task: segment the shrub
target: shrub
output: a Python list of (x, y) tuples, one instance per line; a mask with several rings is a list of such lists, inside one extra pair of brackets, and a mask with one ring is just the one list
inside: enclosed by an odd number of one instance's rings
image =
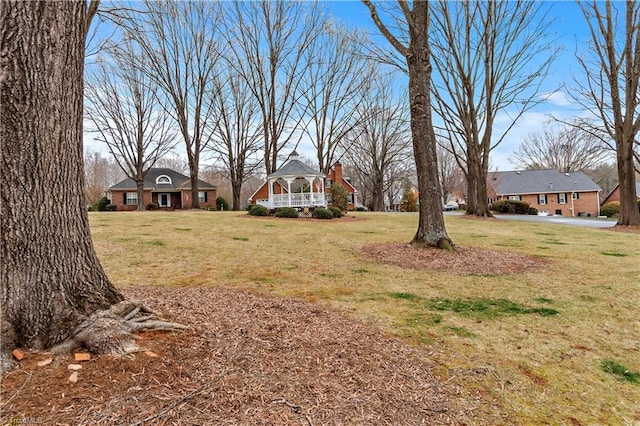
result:
[(229, 210), (229, 205), (227, 201), (222, 197), (221, 196), (216, 198), (216, 206), (217, 210), (223, 210), (225, 211)]
[(317, 219), (331, 219), (333, 218), (333, 214), (330, 209), (322, 208), (317, 208), (313, 210), (312, 216)]
[(345, 188), (340, 184), (335, 183), (330, 189), (331, 201), (332, 207), (336, 207), (343, 211), (347, 211), (348, 207), (348, 194)]
[(276, 209), (275, 216), (281, 218), (279, 217), (290, 218), (298, 218), (299, 216), (298, 212), (295, 208), (287, 207), (281, 207)]
[(160, 206), (156, 203), (151, 202), (146, 205), (146, 209), (149, 210), (157, 210), (159, 207)]
[(265, 206), (259, 205), (252, 205), (249, 209), (249, 215), (258, 216), (266, 216), (270, 215), (268, 210)]
[(117, 207), (117, 205), (113, 204), (108, 204), (105, 206), (105, 210), (108, 211), (116, 211)]
[(605, 204), (601, 207), (600, 214), (608, 217), (612, 217), (617, 215), (620, 211), (620, 204), (618, 201), (615, 201)]
[(512, 200), (500, 200), (491, 204), (490, 209), (499, 213), (527, 214), (530, 214), (530, 210), (529, 203), (524, 201)]
[(109, 200), (107, 197), (103, 197), (98, 201), (97, 206), (97, 210), (100, 211), (107, 211), (106, 206), (110, 204)]
[(331, 206), (328, 210), (330, 210), (334, 218), (338, 218), (342, 217), (342, 211), (340, 208)]
[(530, 207), (529, 209), (529, 213), (527, 214), (532, 215), (538, 215), (539, 210), (533, 207)]

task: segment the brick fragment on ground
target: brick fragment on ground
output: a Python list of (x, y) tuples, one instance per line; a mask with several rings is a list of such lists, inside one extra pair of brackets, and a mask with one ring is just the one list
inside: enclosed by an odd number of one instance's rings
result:
[(88, 353), (75, 353), (74, 356), (75, 361), (87, 361), (91, 359), (91, 355)]

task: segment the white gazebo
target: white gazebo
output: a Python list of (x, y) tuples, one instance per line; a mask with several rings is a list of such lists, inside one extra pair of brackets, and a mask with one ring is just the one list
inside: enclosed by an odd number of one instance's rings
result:
[(315, 170), (300, 161), (297, 151), (293, 151), (287, 161), (278, 170), (267, 176), (266, 183), (268, 190), (268, 200), (258, 200), (257, 203), (265, 206), (270, 209), (281, 207), (303, 208), (308, 207), (326, 207), (327, 205), (325, 194), (325, 174)]

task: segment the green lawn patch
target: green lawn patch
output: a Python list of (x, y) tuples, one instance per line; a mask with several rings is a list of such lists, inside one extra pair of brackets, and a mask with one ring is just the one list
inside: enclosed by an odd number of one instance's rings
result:
[(388, 293), (389, 297), (400, 299), (409, 300), (413, 301), (419, 299), (419, 296), (416, 295), (411, 293)]
[(624, 253), (616, 252), (601, 252), (602, 255), (618, 257), (627, 257), (628, 255)]
[(601, 363), (602, 370), (606, 372), (614, 375), (618, 377), (618, 379), (634, 383), (640, 383), (640, 372), (634, 372), (625, 366), (615, 361), (608, 359), (604, 359)]
[(526, 307), (506, 299), (490, 299), (486, 298), (468, 299), (450, 299), (436, 298), (427, 300), (429, 309), (440, 311), (450, 311), (465, 316), (469, 316), (478, 318), (491, 319), (503, 315), (538, 314), (542, 316), (549, 316), (559, 314), (557, 310), (546, 308), (535, 308)]

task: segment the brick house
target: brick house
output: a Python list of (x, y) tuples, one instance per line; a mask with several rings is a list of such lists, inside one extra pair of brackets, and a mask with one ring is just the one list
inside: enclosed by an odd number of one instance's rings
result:
[(357, 201), (357, 191), (342, 172), (342, 167), (341, 163), (335, 163), (326, 175), (313, 169), (302, 162), (296, 151), (293, 151), (288, 159), (278, 170), (267, 176), (266, 180), (252, 195), (248, 201), (250, 205), (259, 204), (271, 209), (280, 207), (307, 208), (331, 206), (331, 186), (339, 184), (344, 187), (348, 195), (348, 210), (355, 209)]
[[(620, 192), (619, 183), (611, 192), (602, 202), (602, 205), (615, 201), (619, 202), (620, 200)], [(635, 183), (636, 192), (636, 196), (637, 200), (640, 200), (640, 179), (637, 179)]]
[[(143, 202), (145, 206), (151, 203), (157, 204), (159, 208), (171, 210), (191, 207), (191, 182), (189, 177), (168, 168), (151, 168), (145, 177), (144, 186)], [(112, 204), (116, 205), (118, 210), (135, 210), (137, 206), (137, 193), (136, 184), (133, 179), (127, 178), (109, 188), (107, 196)], [(200, 207), (211, 207), (216, 205), (216, 186), (203, 181), (199, 179), (198, 184)]]
[(489, 172), (487, 189), (490, 204), (495, 201), (508, 199), (526, 201), (532, 207), (552, 215), (571, 216), (598, 216), (600, 204), (600, 187), (582, 172), (561, 173), (555, 170), (526, 170), (522, 171)]

